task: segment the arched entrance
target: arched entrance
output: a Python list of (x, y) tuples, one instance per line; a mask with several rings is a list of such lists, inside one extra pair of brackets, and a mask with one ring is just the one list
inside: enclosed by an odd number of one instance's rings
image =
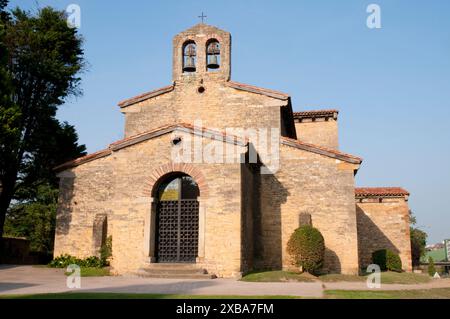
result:
[(199, 195), (199, 189), (197, 184), (191, 176), (180, 173), (168, 175), (162, 180), (158, 187), (157, 192), (156, 232), (155, 251), (156, 262), (165, 263), (195, 263), (198, 253), (199, 221), (199, 203), (197, 199)]

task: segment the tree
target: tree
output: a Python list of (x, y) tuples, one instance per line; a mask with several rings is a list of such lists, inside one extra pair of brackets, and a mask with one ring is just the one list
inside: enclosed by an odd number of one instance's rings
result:
[(303, 225), (294, 231), (287, 244), (287, 251), (291, 256), (295, 265), (301, 267), (303, 271), (314, 274), (322, 268), (324, 259), (325, 247), (324, 239), (319, 230), (309, 225)]
[(411, 222), (410, 231), (411, 248), (412, 260), (412, 266), (419, 266), (421, 258), (425, 255), (425, 250), (427, 237), (426, 233), (418, 228), (413, 226), (417, 223), (416, 218), (410, 210), (410, 224)]
[(436, 269), (435, 267), (433, 258), (430, 256), (428, 259), (428, 273), (432, 278), (436, 273)]
[[(0, 196), (0, 238), (2, 238), (6, 214), (13, 200), (17, 201), (16, 206), (43, 200), (41, 186), (56, 187), (56, 177), (51, 169), (55, 165), (84, 154), (84, 146), (77, 145), (77, 137), (74, 128), (66, 123), (61, 124), (55, 117), (58, 106), (62, 105), (68, 97), (79, 95), (80, 73), (84, 66), (82, 40), (77, 31), (67, 25), (65, 14), (48, 7), (42, 9), (35, 15), (17, 8), (12, 11), (10, 15), (2, 14), (0, 50), (4, 50), (1, 55), (0, 78), (1, 87), (0, 124), (0, 181), (2, 185)], [(24, 211), (22, 205), (11, 210), (12, 215), (15, 210)], [(5, 9), (6, 1), (0, 0), (1, 9)], [(35, 206), (26, 210), (36, 212)]]

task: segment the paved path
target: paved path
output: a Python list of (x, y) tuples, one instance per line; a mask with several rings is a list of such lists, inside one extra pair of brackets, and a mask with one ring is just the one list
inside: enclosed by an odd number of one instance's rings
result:
[[(372, 289), (375, 290), (415, 290), (422, 289), (445, 288), (450, 288), (450, 279), (432, 279), (429, 283), (419, 284), (381, 284), (381, 289)], [(328, 290), (370, 290), (367, 286), (366, 282), (331, 282), (329, 283), (324, 283), (324, 288)]]
[[(286, 295), (308, 297), (322, 297), (324, 289), (363, 290), (369, 290), (364, 282), (344, 282), (326, 283), (318, 282), (306, 283), (302, 282), (270, 283), (255, 283), (238, 281), (231, 279), (197, 280), (165, 279), (143, 278), (132, 276), (81, 277), (81, 289), (68, 289), (66, 283), (67, 278), (64, 274), (62, 269), (54, 269), (42, 267), (0, 265), (0, 294), (26, 294), (71, 292), (102, 292), (135, 293), (172, 294), (207, 295)], [(380, 290), (410, 290), (415, 289), (450, 288), (450, 279), (438, 279), (426, 284), (403, 285), (397, 284), (383, 284)]]
[(131, 276), (87, 277), (81, 277), (81, 289), (68, 289), (66, 285), (66, 277), (61, 269), (38, 268), (30, 266), (0, 266), (0, 294), (26, 294), (49, 293), (73, 291), (82, 292), (150, 293), (161, 294), (219, 295), (287, 295), (309, 297), (321, 297), (323, 293), (322, 284), (317, 282), (309, 283), (254, 283), (237, 281), (232, 279), (194, 280), (165, 279), (143, 278)]

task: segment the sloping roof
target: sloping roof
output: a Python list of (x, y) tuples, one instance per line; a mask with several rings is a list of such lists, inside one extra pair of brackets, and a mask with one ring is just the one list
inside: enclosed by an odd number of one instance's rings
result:
[(337, 150), (331, 149), (316, 145), (293, 139), (285, 137), (281, 137), (281, 142), (282, 144), (300, 149), (318, 154), (345, 161), (354, 164), (361, 164), (363, 159), (359, 157), (341, 152)]
[(139, 102), (167, 93), (173, 91), (174, 87), (174, 85), (173, 84), (148, 92), (139, 95), (122, 101), (117, 104), (121, 107), (121, 108), (126, 107)]
[(200, 31), (207, 32), (223, 32), (228, 33), (228, 31), (221, 29), (215, 26), (204, 23), (199, 23), (183, 31), (176, 35), (177, 36), (181, 34), (192, 33), (196, 33)]
[(124, 148), (162, 135), (170, 133), (176, 130), (182, 131), (196, 135), (209, 138), (215, 138), (215, 140), (220, 140), (216, 138), (220, 136), (224, 142), (243, 146), (247, 145), (248, 140), (235, 135), (227, 134), (226, 132), (213, 130), (203, 127), (196, 127), (187, 123), (179, 123), (175, 124), (164, 126), (111, 143), (108, 148), (73, 160), (67, 162), (55, 167), (54, 170), (58, 172), (101, 158), (108, 156), (114, 151), (117, 151)]
[(400, 187), (366, 187), (364, 188), (355, 188), (355, 196), (358, 197), (394, 197), (409, 196), (410, 194), (408, 191)]
[(338, 115), (339, 111), (335, 109), (326, 109), (324, 110), (312, 110), (308, 111), (296, 112), (293, 113), (294, 117), (294, 119), (315, 118), (320, 117), (334, 117)]
[(290, 96), (288, 94), (278, 91), (272, 90), (250, 85), (237, 82), (233, 81), (230, 81), (226, 82), (227, 87), (228, 86), (236, 89), (267, 96), (277, 99), (284, 100), (288, 100)]

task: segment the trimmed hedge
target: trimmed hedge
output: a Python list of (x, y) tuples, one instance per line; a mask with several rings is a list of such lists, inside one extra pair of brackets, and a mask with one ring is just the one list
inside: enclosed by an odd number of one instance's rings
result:
[(402, 263), (400, 258), (398, 254), (395, 253), (388, 249), (381, 249), (383, 250), (379, 250), (372, 253), (372, 263), (378, 265), (382, 271), (387, 271), (402, 272)]
[(319, 230), (309, 225), (304, 225), (295, 230), (287, 244), (287, 251), (292, 256), (294, 264), (299, 267), (302, 267), (303, 271), (313, 274), (318, 272), (322, 268), (325, 251), (325, 246), (324, 239)]

